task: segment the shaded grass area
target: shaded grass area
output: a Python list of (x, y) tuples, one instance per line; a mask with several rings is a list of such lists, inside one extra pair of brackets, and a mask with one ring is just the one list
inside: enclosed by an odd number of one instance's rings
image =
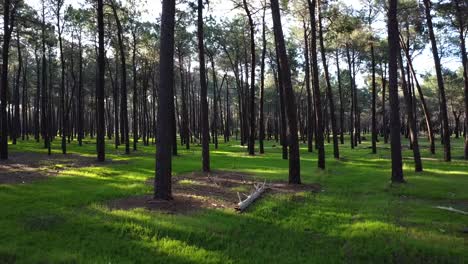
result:
[[(305, 193), (298, 195), (270, 195), (258, 202), (243, 215), (229, 210), (207, 209), (193, 215), (172, 215), (138, 209), (128, 211), (108, 209), (105, 205), (109, 200), (152, 193), (151, 187), (144, 183), (154, 175), (154, 147), (139, 146), (139, 150), (127, 157), (122, 149), (115, 150), (110, 141), (107, 147), (109, 161), (101, 166), (70, 168), (61, 172), (59, 176), (30, 184), (18, 185), (0, 185), (0, 263), (327, 263), (350, 262), (437, 263), (463, 263), (468, 261), (468, 236), (460, 231), (468, 226), (468, 216), (434, 209), (436, 205), (451, 206), (468, 211), (468, 163), (459, 159), (449, 163), (443, 163), (441, 146), (434, 157), (426, 150), (422, 151), (425, 172), (415, 174), (410, 150), (405, 150), (405, 176), (409, 183), (399, 186), (390, 185), (390, 166), (388, 145), (379, 145), (378, 154), (372, 156), (368, 141), (353, 151), (347, 144), (341, 147), (343, 161), (333, 161), (331, 146), (327, 145), (327, 170), (316, 170), (316, 153), (307, 153), (305, 145), (301, 149), (301, 168), (304, 182), (321, 184), (324, 190), (318, 194)], [(276, 180), (287, 180), (288, 162), (281, 159), (281, 147), (275, 142), (266, 143), (266, 155), (250, 157), (237, 141), (220, 145), (220, 149), (211, 151), (212, 169), (254, 173), (259, 179)], [(180, 149), (180, 156), (175, 158), (173, 167), (176, 175), (199, 170), (201, 166), (200, 148), (195, 146), (190, 150)], [(41, 144), (27, 141), (11, 147), (13, 152), (29, 152), (46, 153)], [(94, 157), (95, 147), (91, 139), (82, 148), (73, 143), (69, 147), (70, 153)], [(463, 149), (461, 140), (454, 140), (454, 157), (461, 157)], [(61, 155), (56, 140), (54, 155)]]

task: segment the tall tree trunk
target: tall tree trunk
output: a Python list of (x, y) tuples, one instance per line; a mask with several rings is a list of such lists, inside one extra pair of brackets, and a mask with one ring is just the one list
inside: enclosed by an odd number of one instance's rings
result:
[(421, 103), (425, 119), (428, 132), (428, 136), (430, 144), (430, 150), (431, 154), (435, 154), (435, 142), (434, 131), (430, 113), (421, 87), (418, 80), (416, 73), (412, 64), (412, 62), (411, 58), (409, 54), (408, 47), (407, 48), (401, 40), (400, 42), (405, 53), (406, 59), (408, 63), (413, 78), (417, 88)]
[(127, 98), (127, 73), (126, 58), (125, 49), (123, 41), (123, 32), (121, 23), (117, 13), (117, 9), (114, 1), (112, 0), (111, 5), (114, 17), (116, 21), (117, 27), (118, 32), (117, 33), (120, 53), (121, 67), (121, 101), (120, 105), (121, 109), (121, 130), (122, 138), (125, 143), (125, 150), (126, 154), (130, 154), (129, 135), (128, 119)]
[(98, 0), (97, 5), (98, 34), (98, 72), (96, 89), (96, 93), (97, 135), (97, 151), (98, 161), (102, 162), (105, 161), (105, 134), (104, 105), (105, 67), (104, 32), (104, 19), (103, 4), (103, 0)]
[(3, 36), (2, 59), (2, 69), (0, 99), (0, 123), (1, 127), (0, 148), (0, 159), (4, 160), (8, 159), (8, 119), (7, 110), (8, 78), (8, 74), (9, 52), (11, 36), (12, 27), (10, 24), (11, 19), (10, 4), (10, 0), (4, 0), (3, 11), (3, 23), (4, 29)]
[[(248, 18), (250, 30), (250, 49), (251, 57), (250, 92), (250, 107), (249, 111), (250, 115), (250, 131), (248, 147), (249, 151), (249, 155), (255, 155), (255, 138), (256, 134), (255, 127), (255, 117), (256, 113), (255, 108), (255, 77), (256, 61), (255, 38), (255, 27), (247, 2), (247, 0), (243, 0), (243, 4)], [(248, 88), (248, 86), (246, 79), (246, 84)]]
[(350, 137), (351, 148), (354, 149), (355, 145), (355, 121), (354, 108), (355, 110), (354, 101), (354, 96), (355, 98), (354, 91), (355, 91), (352, 70), (352, 64), (349, 45), (350, 44), (346, 43), (346, 52), (348, 67), (350, 82), (350, 86), (351, 96), (350, 100), (351, 104), (350, 115), (349, 129)]
[(321, 4), (320, 0), (316, 0), (318, 1), (319, 31), (319, 39), (321, 54), (322, 61), (324, 69), (326, 82), (327, 88), (326, 86), (327, 93), (329, 110), (331, 126), (333, 136), (333, 140), (334, 158), (339, 160), (340, 153), (339, 155), (338, 135), (336, 123), (335, 107), (329, 73), (326, 57), (325, 47), (323, 38), (322, 19), (321, 8)]
[[(466, 47), (465, 40), (465, 27), (464, 16), (462, 11), (462, 7), (460, 5), (460, 0), (454, 0), (456, 9), (457, 18), (459, 26), (459, 38), (461, 54), (463, 67), (464, 89), (464, 104), (465, 120), (464, 124), (465, 130), (468, 129), (468, 63)], [(465, 132), (465, 141), (464, 156), (465, 160), (468, 160), (468, 133)], [(465, 3), (465, 9), (466, 7), (466, 1)]]
[(381, 72), (382, 92), (382, 128), (383, 132), (384, 142), (386, 145), (388, 142), (388, 129), (387, 122), (386, 103), (386, 97), (387, 79), (386, 77), (387, 67), (384, 68), (382, 64), (381, 66)]
[(343, 144), (344, 144), (344, 103), (342, 91), (341, 74), (341, 72), (339, 64), (339, 51), (337, 48), (336, 53), (336, 59), (337, 73), (338, 87), (340, 103), (340, 143)]
[(202, 134), (201, 138), (202, 144), (202, 168), (204, 172), (209, 172), (210, 170), (209, 140), (209, 126), (208, 109), (207, 92), (206, 71), (205, 60), (204, 37), (204, 31), (203, 10), (204, 6), (203, 4), (203, 0), (198, 0), (198, 20), (197, 24), (198, 49), (199, 55), (200, 87), (201, 113), (201, 126)]
[(413, 154), (415, 165), (415, 171), (420, 172), (423, 170), (418, 140), (418, 135), (416, 126), (416, 122), (414, 110), (411, 89), (408, 82), (406, 82), (405, 73), (402, 57), (400, 51), (398, 58), (399, 58), (399, 62), (401, 77), (402, 88), (406, 104), (407, 117), (410, 135), (410, 139), (412, 146)]
[(264, 145), (265, 131), (264, 108), (264, 101), (265, 71), (265, 61), (267, 48), (266, 37), (266, 28), (265, 17), (266, 7), (264, 7), (262, 21), (262, 53), (261, 58), (260, 87), (260, 107), (259, 112), (260, 110), (259, 131), (259, 150), (260, 154), (264, 154)]
[(83, 60), (82, 39), (82, 33), (80, 28), (79, 37), (79, 71), (78, 92), (78, 113), (77, 111), (78, 117), (77, 116), (78, 122), (77, 126), (78, 134), (78, 140), (79, 146), (82, 146), (82, 141), (84, 137), (83, 128), (83, 96), (84, 98), (83, 91)]
[(137, 76), (136, 55), (137, 44), (136, 39), (136, 34), (133, 30), (132, 35), (133, 40), (132, 59), (133, 83), (133, 98), (132, 96), (133, 105), (133, 151), (137, 151), (137, 145), (139, 137), (138, 132), (138, 105), (137, 84)]
[(444, 157), (445, 161), (450, 162), (451, 160), (451, 149), (449, 125), (446, 97), (441, 65), (436, 41), (432, 23), (432, 17), (430, 13), (431, 4), (430, 0), (423, 0), (425, 8), (426, 20), (429, 33), (435, 66), (439, 91), (440, 99), (440, 103), (441, 115), (443, 126)]
[(317, 49), (316, 44), (317, 40), (316, 31), (316, 12), (317, 0), (308, 0), (308, 5), (310, 14), (311, 26), (311, 49), (312, 71), (313, 75), (312, 75), (314, 94), (315, 107), (316, 125), (316, 137), (318, 153), (318, 168), (325, 169), (325, 156), (324, 139), (323, 118), (322, 109), (320, 88), (319, 83), (319, 72), (317, 58)]
[(289, 134), (289, 138), (288, 142), (289, 148), (289, 184), (301, 184), (300, 169), (300, 163), (299, 148), (297, 124), (297, 111), (294, 92), (292, 87), (291, 74), (284, 38), (281, 20), (280, 10), (278, 0), (271, 0), (271, 6), (275, 39), (276, 45), (278, 49), (280, 63), (281, 65), (281, 71), (280, 73), (282, 77), (284, 93), (286, 98), (288, 98), (286, 105), (286, 111), (288, 116)]
[(313, 132), (314, 134), (313, 127), (313, 111), (312, 92), (310, 82), (310, 68), (309, 45), (309, 41), (308, 30), (307, 26), (306, 19), (303, 20), (304, 42), (304, 47), (305, 79), (305, 83), (307, 95), (307, 140), (308, 152), (313, 152)]
[(154, 185), (154, 198), (168, 200), (172, 199), (171, 175), (172, 171), (172, 158), (171, 154), (172, 142), (172, 130), (171, 121), (172, 117), (169, 105), (173, 103), (172, 91), (174, 87), (174, 47), (175, 9), (175, 0), (164, 0), (162, 4), (161, 31), (160, 52), (161, 50), (160, 61), (160, 84), (158, 87), (158, 110), (156, 144), (156, 175)]
[(377, 133), (376, 114), (376, 92), (377, 94), (376, 87), (376, 77), (375, 62), (375, 58), (374, 45), (375, 44), (371, 43), (371, 47), (372, 73), (372, 122), (371, 134), (372, 132), (372, 153), (375, 154), (377, 153)]
[(402, 162), (402, 156), (400, 132), (401, 123), (400, 122), (399, 103), (398, 90), (398, 67), (399, 45), (399, 35), (397, 15), (397, 10), (398, 0), (389, 0), (388, 23), (389, 63), (389, 97), (391, 112), (390, 121), (391, 143), (392, 171), (391, 181), (395, 183), (401, 183), (405, 182), (403, 175)]

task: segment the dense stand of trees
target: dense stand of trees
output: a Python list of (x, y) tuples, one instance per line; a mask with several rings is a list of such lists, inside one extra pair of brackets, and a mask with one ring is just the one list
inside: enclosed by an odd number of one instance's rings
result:
[[(416, 171), (423, 171), (420, 138), (427, 137), (431, 154), (437, 153), (436, 142), (440, 137), (446, 162), (451, 161), (451, 139), (465, 137), (465, 159), (468, 159), (468, 72), (466, 45), (468, 5), (462, 0), (421, 1), (411, 0), (363, 1), (362, 9), (356, 10), (336, 1), (305, 0), (285, 1), (231, 1), (238, 14), (222, 19), (213, 17), (211, 4), (202, 0), (184, 2), (176, 5), (175, 1), (163, 0), (161, 20), (157, 23), (142, 20), (139, 1), (100, 0), (77, 7), (66, 0), (45, 0), (35, 9), (22, 0), (5, 0), (1, 10), (3, 19), (0, 100), (0, 159), (8, 159), (8, 143), (20, 144), (19, 140), (42, 141), (49, 154), (59, 140), (63, 155), (67, 153), (67, 145), (76, 142), (79, 146), (96, 142), (98, 160), (105, 161), (105, 140), (130, 155), (141, 145), (157, 144), (157, 169), (155, 198), (170, 199), (171, 155), (177, 155), (179, 144), (189, 150), (193, 145), (202, 145), (202, 171), (210, 171), (210, 143), (217, 149), (220, 136), (226, 142), (237, 139), (250, 155), (255, 155), (257, 139), (260, 155), (268, 151), (263, 141), (277, 141), (281, 147), (283, 159), (289, 159), (289, 183), (301, 184), (299, 144), (307, 142), (308, 152), (317, 152), (319, 168), (324, 169), (326, 165), (325, 141), (333, 145), (333, 158), (339, 159), (344, 143), (355, 149), (365, 140), (370, 140), (372, 153), (378, 153), (377, 142), (391, 143), (393, 182), (403, 182), (401, 137), (407, 138), (413, 154)], [(430, 47), (434, 65), (433, 72), (424, 73), (415, 62), (418, 55)], [(447, 57), (456, 58), (460, 61), (458, 70), (444, 68), (441, 60)], [(388, 32), (382, 33), (374, 27), (387, 22)]]

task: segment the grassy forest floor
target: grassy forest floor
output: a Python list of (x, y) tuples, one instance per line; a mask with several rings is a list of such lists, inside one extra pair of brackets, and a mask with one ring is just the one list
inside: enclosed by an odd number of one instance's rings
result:
[[(468, 163), (462, 160), (463, 140), (453, 140), (453, 162), (447, 164), (441, 160), (442, 148), (438, 146), (437, 155), (431, 156), (427, 149), (427, 142), (422, 141), (424, 173), (413, 173), (412, 151), (404, 149), (404, 168), (407, 184), (395, 187), (390, 184), (390, 146), (379, 143), (378, 155), (372, 155), (369, 142), (365, 142), (356, 149), (351, 151), (349, 144), (341, 145), (342, 161), (333, 161), (331, 145), (327, 144), (327, 168), (324, 172), (316, 169), (316, 153), (307, 153), (306, 146), (301, 146), (302, 179), (306, 183), (320, 184), (321, 192), (268, 194), (241, 215), (230, 209), (204, 209), (186, 214), (170, 214), (142, 209), (114, 210), (107, 205), (112, 200), (151, 194), (152, 186), (146, 182), (154, 175), (154, 146), (144, 147), (140, 145), (138, 151), (128, 156), (123, 154), (124, 147), (116, 151), (109, 140), (107, 148), (109, 161), (102, 165), (94, 163), (95, 151), (94, 140), (88, 139), (82, 148), (73, 143), (69, 145), (70, 156), (64, 158), (60, 153), (59, 139), (54, 142), (54, 159), (49, 159), (41, 144), (30, 141), (19, 141), (17, 146), (10, 145), (13, 163), (30, 164), (26, 169), (0, 163), (7, 174), (28, 173), (23, 180), (4, 182), (0, 186), (0, 263), (320, 263), (355, 262), (434, 263), (467, 263), (468, 257), (468, 216), (433, 208), (437, 206), (449, 206), (468, 212)], [(288, 162), (281, 159), (281, 147), (273, 142), (267, 143), (265, 155), (250, 157), (238, 142), (230, 142), (211, 152), (212, 169), (252, 174), (268, 181), (287, 180)], [(189, 151), (179, 148), (180, 155), (174, 159), (173, 168), (176, 176), (200, 170), (201, 164), (200, 146), (195, 146)], [(34, 182), (28, 182), (28, 177), (36, 177)], [(46, 172), (50, 177), (39, 176)]]

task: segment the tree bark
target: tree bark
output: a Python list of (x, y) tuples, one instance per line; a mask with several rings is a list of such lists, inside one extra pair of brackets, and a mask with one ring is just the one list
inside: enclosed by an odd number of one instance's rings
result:
[(209, 137), (209, 126), (208, 109), (207, 92), (206, 71), (205, 60), (204, 37), (204, 33), (203, 10), (204, 6), (203, 4), (203, 0), (198, 0), (198, 19), (197, 23), (198, 51), (199, 55), (200, 87), (201, 113), (201, 126), (202, 134), (201, 138), (202, 144), (202, 169), (205, 173), (210, 171)]
[(158, 87), (158, 110), (156, 144), (156, 170), (154, 199), (172, 200), (171, 176), (172, 170), (172, 158), (171, 154), (172, 142), (172, 135), (171, 118), (170, 105), (173, 101), (172, 92), (174, 85), (174, 39), (175, 17), (175, 0), (164, 0), (162, 8), (161, 26), (160, 57), (160, 84)]
[(97, 5), (98, 34), (98, 72), (96, 90), (96, 97), (97, 135), (97, 151), (98, 161), (102, 162), (105, 161), (105, 135), (104, 104), (105, 68), (104, 31), (104, 19), (103, 4), (103, 0), (98, 0)]
[(405, 182), (403, 175), (400, 130), (401, 125), (400, 122), (399, 102), (398, 91), (398, 67), (399, 45), (399, 35), (397, 15), (397, 10), (398, 0), (389, 0), (388, 21), (388, 32), (389, 54), (389, 96), (391, 112), (390, 121), (391, 145), (392, 169), (392, 175), (391, 180), (395, 183), (401, 183)]
[(423, 0), (425, 8), (426, 19), (431, 43), (436, 72), (440, 98), (440, 107), (443, 126), (443, 133), (444, 153), (444, 157), (445, 161), (450, 162), (451, 160), (451, 149), (449, 125), (446, 97), (441, 65), (436, 41), (432, 23), (432, 17), (430, 13), (431, 4), (430, 0)]
[(338, 135), (336, 123), (335, 107), (329, 73), (326, 57), (325, 47), (323, 37), (322, 19), (321, 8), (321, 4), (320, 0), (316, 0), (318, 1), (319, 31), (319, 39), (321, 54), (322, 61), (324, 69), (326, 82), (327, 88), (326, 86), (328, 101), (329, 111), (331, 126), (333, 137), (333, 151), (335, 160), (340, 158), (339, 150)]
[(311, 49), (312, 71), (313, 75), (312, 76), (314, 93), (316, 124), (316, 146), (318, 150), (318, 168), (325, 169), (325, 160), (324, 137), (323, 120), (321, 98), (319, 82), (319, 72), (317, 58), (317, 49), (316, 44), (317, 40), (316, 31), (316, 12), (317, 0), (308, 0), (308, 5), (310, 14), (311, 26)]
[(275, 40), (279, 53), (279, 58), (281, 66), (281, 75), (283, 80), (285, 97), (288, 98), (286, 105), (286, 111), (288, 116), (289, 134), (289, 184), (301, 184), (300, 169), (299, 144), (298, 140), (297, 121), (297, 111), (294, 93), (291, 80), (291, 72), (288, 59), (287, 54), (282, 27), (280, 11), (278, 0), (271, 0), (271, 6), (274, 29)]

